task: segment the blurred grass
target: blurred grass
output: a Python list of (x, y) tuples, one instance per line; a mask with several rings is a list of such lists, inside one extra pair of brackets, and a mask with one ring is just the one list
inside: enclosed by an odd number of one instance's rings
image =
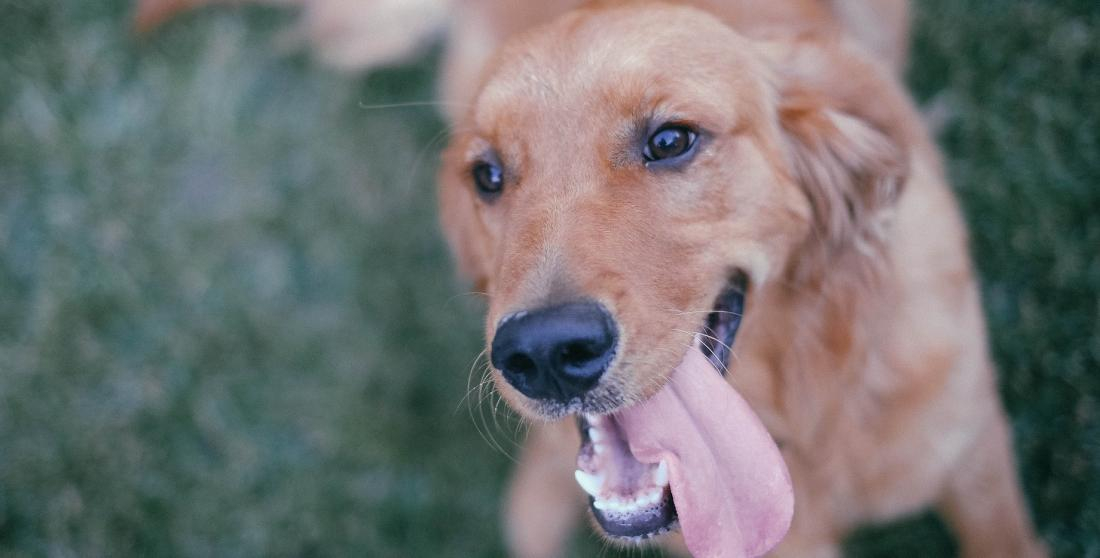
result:
[[(497, 507), (510, 461), (478, 434), (489, 427), (507, 445), (515, 425), (471, 420), (465, 396), (470, 365), (480, 349), (480, 302), (455, 282), (435, 221), (433, 177), (443, 124), (430, 107), (367, 109), (364, 105), (433, 99), (433, 58), (361, 77), (341, 75), (271, 47), (289, 15), (260, 9), (218, 9), (182, 19), (150, 40), (135, 40), (126, 32), (124, 0), (1, 2), (0, 14), (0, 556), (493, 556), (502, 554)], [(1004, 398), (1012, 416), (1026, 489), (1041, 531), (1059, 556), (1100, 556), (1100, 81), (1100, 6), (1094, 1), (925, 0), (918, 3), (910, 83), (921, 102), (939, 99), (953, 109), (941, 135), (951, 175), (970, 221)], [(851, 556), (940, 556), (954, 552), (949, 535), (933, 516), (861, 531), (847, 546)], [(582, 532), (573, 551), (580, 557), (606, 551)]]

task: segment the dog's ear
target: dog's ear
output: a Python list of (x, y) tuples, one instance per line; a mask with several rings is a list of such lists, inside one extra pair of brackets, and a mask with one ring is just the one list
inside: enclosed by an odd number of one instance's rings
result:
[(474, 288), (479, 291), (484, 291), (489, 275), (488, 269), (489, 259), (487, 244), (488, 236), (477, 213), (476, 203), (469, 184), (468, 173), (464, 172), (466, 168), (452, 146), (444, 152), (438, 178), (438, 198), (441, 227), (450, 247), (460, 275), (473, 283)]
[(892, 138), (857, 116), (828, 107), (816, 100), (803, 98), (786, 102), (780, 107), (780, 119), (795, 180), (800, 184), (811, 203), (817, 240), (824, 241), (827, 249), (835, 251), (849, 247), (865, 250), (882, 239), (895, 202), (899, 196), (907, 174), (906, 158), (903, 150)]
[(909, 109), (902, 94), (891, 82), (887, 71), (858, 57), (847, 57), (841, 49), (808, 51), (804, 48), (784, 56), (778, 108), (783, 147), (792, 177), (803, 190), (811, 205), (814, 231), (810, 242), (823, 249), (826, 258), (851, 248), (867, 254), (884, 240), (893, 209), (907, 178), (911, 131), (905, 129), (900, 113)]

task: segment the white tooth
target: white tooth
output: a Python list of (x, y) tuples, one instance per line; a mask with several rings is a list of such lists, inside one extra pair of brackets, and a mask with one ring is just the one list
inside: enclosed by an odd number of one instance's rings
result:
[(594, 451), (596, 454), (600, 454), (604, 452), (606, 450), (606, 446), (603, 444), (595, 443), (594, 446)]
[(594, 497), (598, 496), (602, 488), (603, 482), (604, 479), (599, 475), (594, 475), (578, 469), (575, 472), (575, 476), (576, 480), (580, 486), (585, 492)]
[(600, 415), (590, 414), (585, 414), (585, 418), (587, 422), (591, 425), (598, 425), (602, 421), (602, 417)]
[(650, 493), (648, 500), (648, 505), (655, 505), (660, 502), (663, 496), (663, 490), (658, 489)]
[(667, 486), (669, 483), (669, 479), (668, 466), (666, 461), (662, 460), (657, 467), (654, 473), (654, 482), (659, 486)]
[(595, 428), (590, 428), (588, 431), (588, 435), (590, 440), (595, 443), (601, 442), (604, 438), (603, 433), (599, 430)]
[(604, 500), (596, 499), (593, 502), (593, 506), (597, 509), (602, 510), (606, 510), (609, 506), (609, 502)]

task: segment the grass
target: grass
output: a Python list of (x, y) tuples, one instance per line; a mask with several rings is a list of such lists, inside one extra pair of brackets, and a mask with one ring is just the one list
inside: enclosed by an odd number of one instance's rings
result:
[[(444, 124), (431, 108), (366, 109), (370, 104), (433, 99), (433, 57), (364, 77), (339, 74), (270, 46), (289, 15), (261, 9), (219, 9), (183, 19), (149, 41), (134, 40), (125, 29), (126, 1), (3, 1), (0, 20), (0, 556), (501, 556), (497, 513), (516, 425), (497, 424), (467, 399), (468, 371), (480, 348), (480, 301), (454, 280), (434, 216), (433, 177)], [(1025, 487), (1040, 530), (1058, 556), (1100, 556), (1100, 13), (1095, 1), (924, 0), (918, 3), (910, 84), (921, 102), (943, 99), (953, 115), (940, 134), (951, 175), (970, 222), (1004, 399), (1013, 419)], [(954, 543), (937, 519), (928, 515), (859, 532), (846, 547), (851, 557), (951, 555)], [(573, 548), (574, 555), (612, 554), (584, 533)], [(499, 452), (482, 438), (486, 430), (505, 447)]]

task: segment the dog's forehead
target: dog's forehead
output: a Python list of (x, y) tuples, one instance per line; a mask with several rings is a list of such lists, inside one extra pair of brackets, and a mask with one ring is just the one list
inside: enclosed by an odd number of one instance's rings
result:
[[(744, 40), (710, 15), (687, 7), (653, 4), (642, 10), (617, 7), (580, 10), (516, 39), (502, 50), (476, 101), (473, 124), (486, 131), (519, 124), (529, 129), (543, 120), (557, 123), (582, 118), (595, 125), (603, 118), (630, 117), (653, 109), (655, 105), (696, 104), (714, 102), (713, 93), (729, 94), (730, 84), (739, 82), (736, 74), (738, 51)], [(743, 64), (749, 73), (752, 64)]]

